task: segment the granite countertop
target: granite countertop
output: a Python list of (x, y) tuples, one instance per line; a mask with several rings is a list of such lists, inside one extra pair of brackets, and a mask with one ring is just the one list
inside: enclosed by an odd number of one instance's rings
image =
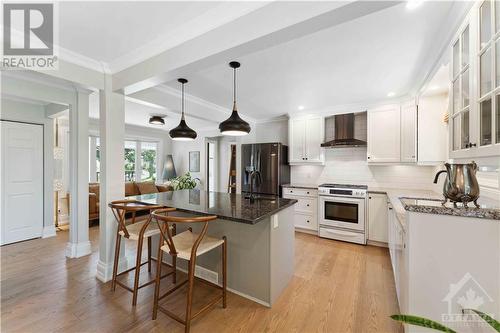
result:
[(406, 189), (384, 188), (369, 187), (368, 193), (378, 193), (387, 194), (389, 200), (393, 207), (397, 218), (404, 230), (406, 230), (406, 211), (432, 214), (457, 216), (478, 218), (500, 220), (500, 203), (486, 197), (480, 197), (478, 202), (482, 208), (475, 208), (471, 202), (468, 209), (460, 206), (455, 209), (452, 204), (448, 204), (444, 207), (440, 205), (444, 195), (431, 190), (418, 190)]
[(442, 199), (417, 198), (413, 197), (411, 198), (401, 197), (400, 200), (406, 211), (432, 214), (457, 216), (478, 218), (500, 220), (500, 208), (493, 202), (485, 198), (481, 198), (478, 200), (479, 208), (475, 207), (473, 203), (469, 203), (467, 208), (458, 203), (458, 207), (454, 207), (452, 203), (448, 202), (443, 206), (442, 204)]
[(158, 204), (167, 207), (173, 207), (180, 211), (205, 215), (217, 215), (220, 219), (249, 224), (255, 224), (268, 217), (282, 210), (295, 204), (297, 200), (274, 197), (264, 197), (252, 203), (242, 195), (219, 192), (210, 192), (199, 190), (177, 190), (179, 191), (162, 192), (129, 197), (128, 198), (148, 204)]
[(289, 188), (314, 189), (318, 190), (318, 185), (309, 184), (305, 184), (296, 183), (292, 184), (285, 184), (281, 186), (284, 188)]

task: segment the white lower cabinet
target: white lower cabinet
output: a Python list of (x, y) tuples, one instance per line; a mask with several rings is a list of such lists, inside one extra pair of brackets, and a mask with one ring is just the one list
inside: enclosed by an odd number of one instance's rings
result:
[(377, 193), (369, 193), (368, 216), (368, 240), (378, 242), (384, 243), (388, 243), (388, 224), (387, 201), (387, 197), (385, 194)]
[(407, 309), (408, 278), (407, 271), (407, 245), (406, 234), (396, 216), (391, 204), (389, 204), (387, 209), (388, 213), (388, 233), (389, 249), (393, 271), (398, 302), (400, 309), (400, 313), (406, 313)]
[(318, 198), (318, 194), (317, 189), (295, 188), (284, 188), (283, 193), (283, 197), (289, 199), (294, 199), (298, 201), (294, 206), (294, 225), (297, 231), (304, 231), (317, 233), (318, 227), (318, 214), (317, 210)]

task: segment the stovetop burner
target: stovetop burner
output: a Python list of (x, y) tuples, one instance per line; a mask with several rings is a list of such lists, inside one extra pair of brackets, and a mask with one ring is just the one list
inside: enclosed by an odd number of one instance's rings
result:
[(340, 184), (336, 184), (327, 183), (319, 185), (319, 187), (330, 188), (353, 189), (368, 189), (368, 186), (366, 185), (358, 185)]

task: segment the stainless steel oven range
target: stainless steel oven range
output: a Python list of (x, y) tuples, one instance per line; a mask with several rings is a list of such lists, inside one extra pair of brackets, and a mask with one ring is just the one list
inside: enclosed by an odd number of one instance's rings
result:
[(361, 185), (323, 184), (318, 187), (319, 200), (318, 202), (319, 236), (321, 237), (339, 240), (361, 244), (366, 244), (367, 206), (367, 186)]

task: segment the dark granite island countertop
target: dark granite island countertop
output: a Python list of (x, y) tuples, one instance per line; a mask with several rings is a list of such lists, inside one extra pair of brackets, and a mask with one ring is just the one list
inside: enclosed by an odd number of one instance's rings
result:
[(250, 224), (255, 224), (272, 215), (282, 210), (295, 204), (297, 200), (288, 199), (273, 197), (258, 197), (253, 204), (241, 194), (234, 194), (219, 192), (209, 192), (201, 190), (177, 190), (179, 191), (164, 192), (148, 194), (130, 197), (128, 199), (134, 199), (147, 204), (158, 204), (163, 206), (176, 208), (177, 210), (192, 213), (206, 215), (216, 215), (221, 219)]
[[(271, 307), (293, 276), (294, 270), (295, 233), (294, 228), (294, 204), (298, 201), (294, 200), (272, 197), (263, 197), (252, 203), (242, 195), (217, 192), (210, 192), (198, 190), (181, 190), (177, 191), (157, 193), (131, 197), (141, 202), (176, 208), (176, 212), (170, 213), (175, 216), (210, 215), (218, 215), (217, 219), (210, 222), (207, 235), (220, 239), (225, 236), (227, 240), (227, 283), (230, 290), (253, 301)], [(213, 272), (208, 276), (217, 277), (222, 276), (220, 261), (220, 255), (216, 251), (202, 255), (197, 258), (196, 265), (204, 269)], [(196, 233), (200, 233), (202, 225), (198, 223), (182, 224), (176, 224), (177, 233), (185, 232), (189, 228)], [(157, 237), (152, 243), (152, 247), (158, 247)], [(179, 267), (187, 269), (186, 262), (181, 262)], [(218, 278), (210, 281), (216, 283), (223, 282)]]

